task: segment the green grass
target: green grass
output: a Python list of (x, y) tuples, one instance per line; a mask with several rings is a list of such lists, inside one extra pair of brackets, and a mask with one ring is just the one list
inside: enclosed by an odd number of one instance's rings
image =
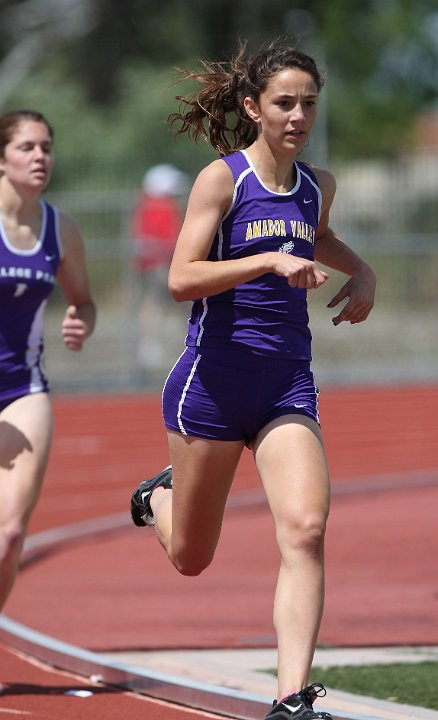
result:
[[(313, 668), (311, 675), (310, 682), (319, 682), (330, 688), (390, 701), (438, 710), (438, 663), (428, 661), (416, 663), (399, 663), (387, 665), (382, 664), (362, 666), (341, 666), (322, 668)], [(277, 671), (269, 671), (275, 675)]]

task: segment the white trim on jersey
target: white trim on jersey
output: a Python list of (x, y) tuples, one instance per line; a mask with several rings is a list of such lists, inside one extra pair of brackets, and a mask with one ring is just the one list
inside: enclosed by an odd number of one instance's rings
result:
[(39, 203), (42, 210), (42, 220), (40, 232), (35, 246), (29, 249), (20, 249), (10, 243), (7, 236), (1, 217), (0, 218), (0, 235), (6, 248), (13, 254), (19, 256), (34, 256), (41, 250), (45, 237), (47, 225), (48, 212), (44, 201), (40, 200)]
[(286, 192), (278, 192), (273, 190), (265, 185), (258, 174), (246, 150), (241, 151), (245, 157), (250, 166), (252, 172), (253, 172), (259, 183), (264, 190), (272, 195), (277, 196), (291, 196), (295, 194), (299, 189), (301, 184), (301, 179), (300, 170), (297, 163), (294, 160), (293, 164), (296, 169), (296, 176), (297, 178), (295, 184), (290, 191)]
[(317, 193), (318, 197), (318, 223), (320, 220), (322, 208), (322, 193), (320, 188), (318, 184), (304, 171), (297, 165), (296, 166), (298, 173), (302, 174), (314, 188)]
[(54, 221), (55, 237), (58, 249), (60, 260), (64, 257), (63, 246), (62, 246), (60, 230), (60, 223), (59, 212), (58, 207), (52, 206), (54, 213)]
[(205, 298), (202, 298), (202, 302), (204, 309), (202, 314), (199, 320), (199, 325), (197, 337), (196, 342), (196, 344), (199, 348), (204, 330), (204, 326), (203, 322), (208, 312), (208, 306), (207, 297), (203, 297)]
[(253, 172), (253, 168), (251, 166), (247, 168), (240, 174), (235, 182), (232, 200), (229, 208), (224, 215), (221, 222), (221, 225), (227, 218), (232, 211), (234, 207), (236, 199), (237, 192), (239, 187), (242, 183), (246, 176), (252, 172)]
[(43, 356), (41, 349), (43, 344), (43, 326), (44, 313), (48, 300), (44, 300), (39, 307), (34, 316), (27, 341), (26, 359), (27, 367), (31, 369), (31, 374), (29, 386), (29, 392), (32, 393), (38, 392), (45, 388), (41, 372), (41, 363)]

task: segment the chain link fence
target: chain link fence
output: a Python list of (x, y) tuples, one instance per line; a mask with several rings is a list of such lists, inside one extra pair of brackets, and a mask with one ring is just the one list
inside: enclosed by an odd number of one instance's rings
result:
[[(331, 317), (336, 313), (325, 306), (346, 279), (334, 272), (324, 287), (309, 294), (309, 306), (314, 345), (313, 367), (319, 384), (360, 384), (422, 382), (438, 381), (438, 202), (438, 164), (436, 155), (431, 154), (392, 162), (372, 161), (334, 167), (338, 188), (330, 223), (349, 244), (373, 265), (378, 277), (378, 291), (375, 309), (365, 324), (333, 327)], [(63, 346), (60, 329), (65, 306), (61, 291), (57, 289), (46, 311), (46, 364), (53, 389), (58, 392), (114, 392), (157, 391), (183, 348), (189, 304), (178, 305), (168, 295), (163, 278), (153, 281), (157, 289), (155, 298), (146, 292), (151, 278), (139, 276), (133, 269), (129, 219), (138, 188), (117, 191), (95, 188), (77, 192), (48, 194), (47, 199), (75, 217), (84, 235), (93, 290), (98, 307), (98, 322), (95, 333), (80, 354), (69, 353)]]

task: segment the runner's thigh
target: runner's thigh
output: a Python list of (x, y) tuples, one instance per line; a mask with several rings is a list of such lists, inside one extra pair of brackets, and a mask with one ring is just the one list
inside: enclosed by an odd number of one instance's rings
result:
[(320, 429), (317, 423), (308, 417), (294, 414), (280, 417), (270, 423), (258, 433), (253, 448), (254, 458), (275, 520), (294, 521), (299, 522), (301, 518), (313, 516), (326, 520), (329, 507), (329, 477)]
[(3, 522), (12, 514), (17, 514), (23, 519), (27, 519), (38, 498), (48, 459), (52, 433), (52, 415), (50, 399), (47, 393), (37, 393), (20, 398), (6, 407), (0, 416), (0, 518)]

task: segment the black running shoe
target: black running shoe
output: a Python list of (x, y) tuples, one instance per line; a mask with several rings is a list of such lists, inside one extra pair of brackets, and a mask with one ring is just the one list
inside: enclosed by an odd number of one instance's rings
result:
[(313, 703), (317, 697), (323, 697), (327, 694), (323, 684), (315, 683), (298, 692), (290, 695), (278, 702), (274, 701), (272, 709), (267, 715), (265, 720), (315, 720), (319, 719), (326, 720), (333, 720), (332, 715), (326, 712), (318, 711), (313, 711)]
[(151, 479), (141, 482), (134, 491), (131, 497), (131, 516), (133, 521), (136, 526), (153, 526), (155, 523), (150, 505), (150, 498), (153, 491), (160, 486), (168, 489), (172, 489), (172, 470), (170, 464), (157, 475)]

